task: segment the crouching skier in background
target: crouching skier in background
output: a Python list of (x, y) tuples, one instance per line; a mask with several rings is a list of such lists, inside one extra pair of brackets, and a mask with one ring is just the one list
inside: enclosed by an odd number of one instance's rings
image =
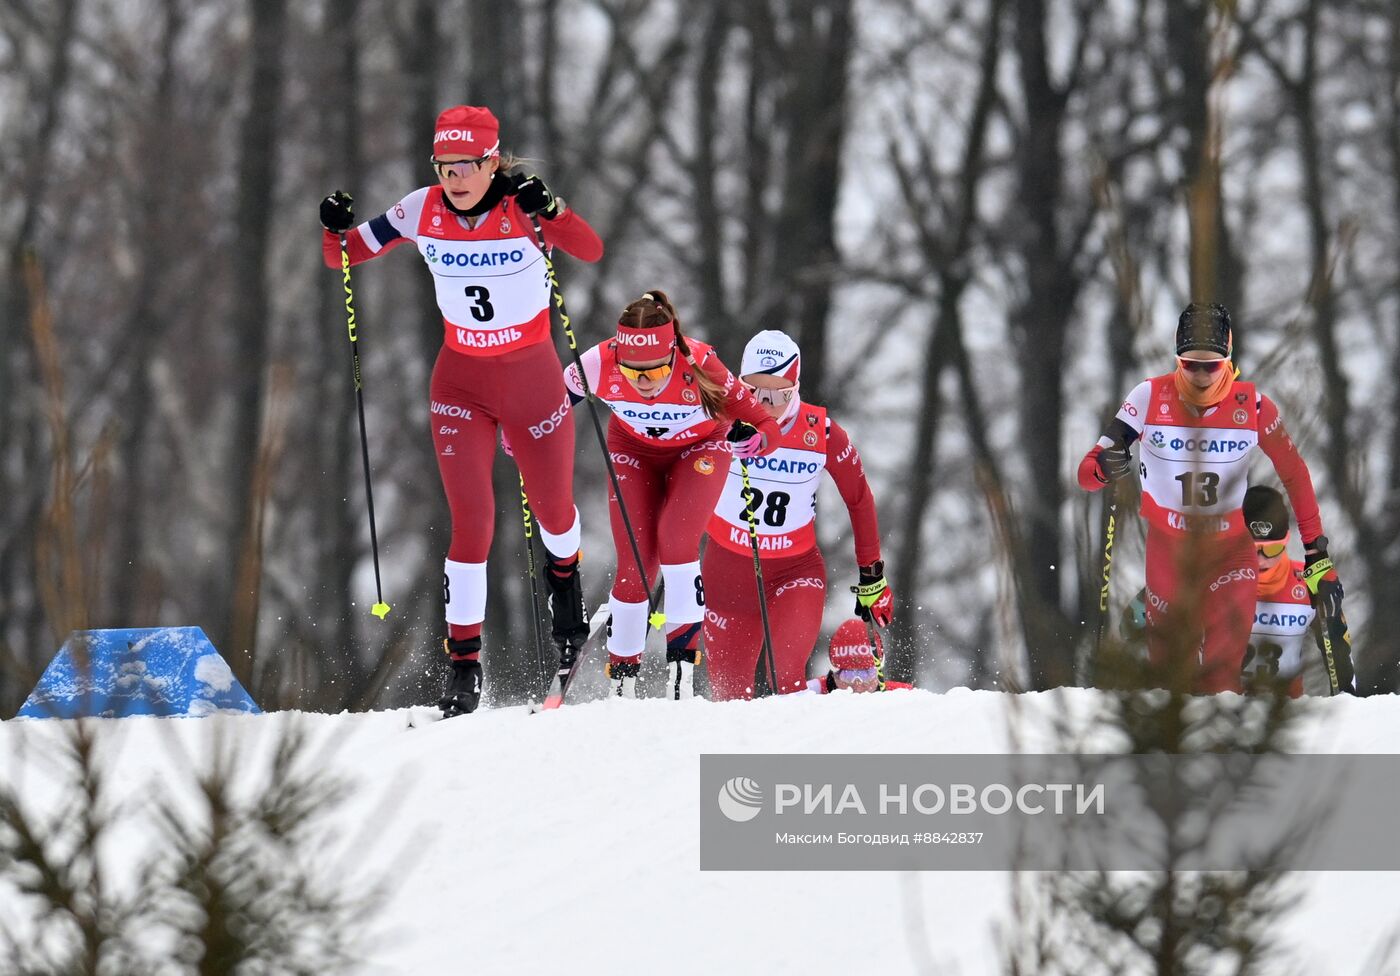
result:
[[(699, 563), (699, 543), (723, 486), (732, 451), (724, 436), (732, 419), (750, 423), (757, 432), (732, 448), (734, 455), (748, 458), (770, 453), (779, 441), (778, 427), (705, 343), (685, 338), (674, 306), (663, 292), (655, 289), (632, 302), (621, 313), (615, 337), (586, 351), (581, 358), (590, 391), (611, 409), (607, 442), (635, 540), (629, 540), (615, 492), (608, 491), (618, 571), (611, 591), (608, 674), (614, 695), (633, 698), (648, 629), (649, 583), (654, 584), (659, 566), (664, 592), (668, 672), (667, 697), (682, 698), (692, 696), (705, 598)], [(576, 364), (565, 371), (565, 381), (576, 403), (585, 396)], [(646, 573), (639, 572), (631, 542), (636, 541)]]
[(848, 619), (839, 626), (830, 639), (828, 652), (830, 667), (825, 677), (809, 679), (804, 686), (807, 691), (823, 694), (838, 690), (848, 690), (857, 693), (913, 688), (909, 683), (882, 680), (883, 644), (880, 634), (861, 619)]
[[(1130, 392), (1108, 429), (1079, 465), (1078, 481), (1085, 490), (1096, 491), (1133, 470), (1130, 447), (1137, 440), (1142, 491), (1141, 513), (1147, 521), (1146, 559), (1147, 581), (1146, 621), (1149, 655), (1157, 664), (1184, 664), (1192, 669), (1194, 690), (1205, 693), (1241, 689), (1240, 668), (1248, 641), (1257, 593), (1257, 560), (1242, 512), (1249, 462), (1257, 446), (1269, 458), (1288, 491), (1304, 543), (1306, 573), (1328, 617), (1339, 616), (1343, 590), (1332, 565), (1309, 472), (1282, 424), (1276, 405), (1250, 383), (1239, 381), (1233, 363), (1229, 312), (1220, 304), (1191, 304), (1181, 314), (1176, 335), (1177, 370), (1142, 382)], [(1172, 660), (1181, 653), (1192, 655), (1195, 660)]]
[(1316, 612), (1312, 604), (1313, 595), (1307, 581), (1306, 564), (1289, 559), (1290, 517), (1282, 495), (1270, 486), (1250, 486), (1243, 501), (1243, 517), (1255, 544), (1258, 576), (1257, 601), (1250, 638), (1241, 669), (1245, 685), (1270, 684), (1285, 687), (1294, 698), (1302, 694), (1303, 646), (1310, 632), (1320, 654), (1330, 694), (1355, 693), (1348, 627), (1339, 607), (1337, 616), (1329, 619)]
[(710, 537), (702, 566), (707, 605), (704, 633), (712, 698), (719, 700), (751, 697), (763, 636), (749, 530), (749, 513), (755, 518), (779, 694), (805, 689), (807, 666), (820, 631), (826, 593), (826, 567), (815, 533), (816, 495), (823, 471), (832, 477), (849, 511), (859, 578), (857, 612), (883, 627), (891, 621), (894, 597), (884, 577), (875, 500), (866, 479), (859, 454), (846, 433), (822, 408), (800, 400), (800, 347), (783, 332), (770, 330), (756, 334), (745, 347), (740, 378), (782, 430), (781, 439), (772, 455), (749, 463), (750, 491), (746, 497), (739, 467), (731, 467), (708, 529)]
[(497, 118), (486, 108), (456, 105), (438, 116), (431, 159), (440, 184), (413, 191), (384, 213), (354, 228), (351, 196), (339, 191), (321, 201), (326, 265), (340, 268), (342, 243), (354, 265), (413, 242), (432, 274), (446, 337), (434, 367), (430, 387), (430, 420), (438, 464), (451, 511), (452, 533), (443, 579), (451, 675), (439, 704), (447, 717), (475, 710), (482, 691), (481, 634), (486, 602), (486, 566), (495, 518), (491, 473), (498, 425), (509, 437), (548, 556), (544, 574), (550, 596), (555, 645), (580, 647), (588, 632), (578, 568), (580, 525), (573, 499), (574, 427), (550, 331), (550, 286), (531, 218), (542, 219), (544, 243), (590, 263), (602, 257), (603, 245), (591, 227), (535, 176), (509, 175), (513, 160), (500, 154)]

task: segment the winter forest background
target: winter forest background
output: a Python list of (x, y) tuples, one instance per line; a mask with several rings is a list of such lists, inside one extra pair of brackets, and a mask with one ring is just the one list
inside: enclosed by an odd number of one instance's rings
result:
[[(561, 282), (582, 345), (602, 340), (624, 302), (653, 286), (672, 294), (690, 331), (714, 342), (731, 365), (754, 330), (782, 327), (803, 343), (803, 397), (829, 405), (860, 447), (878, 499), (887, 562), (898, 601), (891, 669), (931, 687), (1046, 687), (1071, 681), (1071, 661), (1096, 628), (1101, 502), (1074, 487), (1073, 467), (1133, 382), (1168, 369), (1174, 317), (1189, 299), (1224, 301), (1234, 313), (1239, 366), (1276, 400), (1313, 473), (1343, 583), (1363, 689), (1393, 691), (1400, 677), (1400, 7), (1391, 0), (965, 0), (529, 0), (6, 0), (0, 7), (0, 251), (0, 714), (11, 714), (71, 628), (200, 624), (264, 708), (365, 709), (429, 700), (437, 694), (446, 513), (427, 429), (427, 376), (442, 335), (428, 274), (405, 252), (360, 267), (354, 277), (388, 621), (369, 616), (374, 595), (340, 275), (321, 266), (317, 200), (335, 187), (352, 191), (364, 220), (433, 178), (427, 160), (436, 112), (458, 102), (490, 105), (502, 120), (503, 147), (523, 156), (599, 230), (608, 251), (597, 266), (561, 259)], [(496, 700), (518, 700), (537, 685), (514, 467), (500, 456), (486, 658)], [(579, 416), (579, 486), (589, 607), (603, 598), (612, 570), (601, 457), (587, 417)], [(855, 571), (844, 507), (824, 489), (820, 523), (832, 590), (828, 627), (848, 613)], [(1128, 517), (1115, 559), (1114, 609), (1141, 585), (1141, 529)]]

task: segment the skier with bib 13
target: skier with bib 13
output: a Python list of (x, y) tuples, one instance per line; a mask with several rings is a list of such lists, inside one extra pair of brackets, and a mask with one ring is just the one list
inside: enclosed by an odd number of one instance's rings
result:
[(339, 190), (321, 201), (324, 263), (338, 269), (343, 246), (354, 265), (409, 243), (415, 245), (432, 276), (446, 336), (430, 381), (430, 422), (439, 468), (451, 512), (452, 532), (443, 581), (448, 634), (444, 646), (453, 668), (439, 705), (447, 717), (476, 710), (482, 690), (481, 633), (487, 596), (486, 567), (495, 519), (491, 473), (498, 427), (509, 437), (548, 556), (543, 570), (553, 619), (552, 637), (562, 656), (579, 648), (589, 633), (579, 575), (580, 524), (573, 498), (574, 427), (551, 334), (550, 289), (541, 247), (558, 248), (588, 263), (600, 259), (604, 246), (589, 224), (535, 176), (510, 173), (516, 160), (500, 153), (499, 122), (488, 108), (455, 105), (436, 120), (431, 159), (439, 184), (417, 189), (374, 218), (355, 227), (351, 196)]
[[(1146, 620), (1149, 657), (1158, 664), (1188, 667), (1194, 691), (1204, 693), (1241, 689), (1241, 666), (1248, 645), (1258, 587), (1255, 549), (1241, 511), (1248, 483), (1248, 465), (1257, 447), (1268, 457), (1288, 492), (1304, 544), (1306, 575), (1319, 603), (1339, 615), (1343, 591), (1332, 564), (1309, 471), (1283, 425), (1276, 405), (1248, 382), (1240, 381), (1232, 360), (1232, 332), (1228, 310), (1220, 304), (1190, 304), (1181, 315), (1176, 329), (1176, 371), (1143, 381), (1131, 391), (1105, 433), (1079, 464), (1078, 481), (1085, 490), (1096, 491), (1133, 471), (1130, 446), (1137, 441), (1142, 492), (1141, 513), (1147, 523), (1146, 558)], [(1195, 660), (1175, 659), (1183, 652)]]

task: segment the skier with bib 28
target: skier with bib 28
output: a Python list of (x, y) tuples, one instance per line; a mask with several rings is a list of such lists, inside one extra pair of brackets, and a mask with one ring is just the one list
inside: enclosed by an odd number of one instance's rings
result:
[(844, 429), (828, 416), (826, 408), (807, 403), (800, 398), (801, 352), (796, 343), (782, 331), (770, 330), (757, 333), (744, 348), (740, 378), (783, 432), (774, 453), (749, 462), (749, 493), (745, 494), (740, 470), (732, 466), (711, 519), (703, 572), (708, 603), (704, 633), (712, 698), (720, 700), (751, 697), (763, 636), (749, 532), (749, 515), (752, 510), (763, 574), (778, 694), (806, 689), (806, 668), (821, 627), (826, 595), (826, 567), (815, 533), (816, 493), (824, 472), (832, 477), (849, 511), (859, 578), (856, 613), (883, 627), (892, 619), (893, 595), (884, 575), (875, 502), (858, 453)]
[(339, 191), (321, 201), (325, 264), (340, 268), (342, 245), (354, 265), (403, 245), (413, 243), (432, 275), (446, 339), (434, 366), (429, 390), (431, 431), (453, 524), (443, 581), (448, 634), (444, 645), (453, 669), (439, 705), (448, 717), (476, 709), (482, 689), (481, 634), (486, 602), (486, 566), (495, 519), (491, 473), (498, 427), (509, 437), (548, 556), (543, 572), (553, 617), (552, 639), (562, 654), (581, 645), (588, 632), (578, 565), (581, 529), (573, 499), (574, 427), (551, 334), (550, 290), (541, 247), (558, 248), (586, 262), (598, 261), (604, 248), (591, 226), (536, 176), (509, 173), (515, 160), (500, 153), (499, 122), (486, 107), (456, 106), (441, 113), (436, 122), (431, 159), (439, 184), (414, 190), (383, 213), (355, 227), (351, 196)]

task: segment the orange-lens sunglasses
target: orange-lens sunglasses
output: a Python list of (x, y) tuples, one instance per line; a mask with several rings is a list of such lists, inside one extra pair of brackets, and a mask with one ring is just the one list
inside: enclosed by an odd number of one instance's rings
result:
[(619, 362), (617, 365), (619, 370), (626, 378), (635, 381), (645, 378), (653, 382), (659, 382), (667, 378), (672, 373), (672, 365), (668, 363), (645, 369), (639, 369), (628, 366)]
[(1255, 545), (1257, 553), (1264, 558), (1274, 558), (1280, 556), (1286, 551), (1287, 545), (1287, 538), (1281, 540), (1260, 542), (1256, 540)]

